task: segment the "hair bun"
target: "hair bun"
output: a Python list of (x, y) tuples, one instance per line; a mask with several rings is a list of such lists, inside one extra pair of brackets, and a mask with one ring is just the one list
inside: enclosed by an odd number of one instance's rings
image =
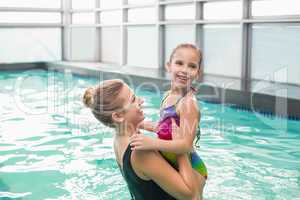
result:
[(83, 102), (86, 107), (91, 108), (92, 108), (94, 103), (94, 99), (95, 89), (92, 87), (91, 87), (87, 89), (86, 90), (83, 97)]

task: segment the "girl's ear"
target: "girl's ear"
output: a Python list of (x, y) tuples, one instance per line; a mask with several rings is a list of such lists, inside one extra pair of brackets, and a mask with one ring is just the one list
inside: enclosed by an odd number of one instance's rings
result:
[(165, 66), (166, 71), (169, 72), (170, 72), (170, 68), (171, 66), (170, 62), (167, 62)]
[(202, 67), (201, 66), (198, 70), (196, 78), (197, 81), (202, 81), (203, 75), (202, 77), (203, 73)]
[(117, 112), (113, 112), (112, 115), (112, 121), (117, 123), (121, 123), (125, 121), (124, 120), (123, 114)]

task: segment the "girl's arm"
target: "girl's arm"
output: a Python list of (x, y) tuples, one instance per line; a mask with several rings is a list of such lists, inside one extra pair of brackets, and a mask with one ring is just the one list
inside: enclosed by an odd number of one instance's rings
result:
[(179, 133), (175, 136), (172, 130), (172, 138), (176, 137), (176, 140), (165, 140), (154, 138), (149, 137), (141, 134), (137, 134), (131, 137), (131, 145), (133, 150), (147, 150), (151, 149), (156, 150), (168, 152), (172, 152), (177, 154), (190, 152), (193, 148), (193, 143), (198, 125), (200, 116), (200, 114), (198, 110), (198, 106), (195, 100), (191, 96), (187, 96), (183, 101), (183, 102), (178, 105), (180, 117), (180, 122)]
[(157, 123), (149, 121), (145, 121), (141, 122), (138, 126), (138, 128), (146, 130), (152, 132), (156, 132), (157, 130)]

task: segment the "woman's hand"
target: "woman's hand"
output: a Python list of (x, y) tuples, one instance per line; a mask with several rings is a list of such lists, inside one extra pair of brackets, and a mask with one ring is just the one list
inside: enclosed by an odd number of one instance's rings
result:
[(142, 134), (135, 134), (130, 137), (130, 142), (131, 150), (156, 150), (157, 145), (157, 139), (152, 138), (148, 136), (146, 136)]

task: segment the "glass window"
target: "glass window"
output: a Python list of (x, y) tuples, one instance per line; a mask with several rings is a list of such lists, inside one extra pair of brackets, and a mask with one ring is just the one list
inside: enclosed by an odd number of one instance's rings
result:
[(75, 24), (95, 24), (95, 14), (93, 13), (75, 13), (73, 14), (72, 15), (72, 23)]
[(300, 1), (298, 0), (256, 0), (252, 2), (252, 15), (255, 16), (267, 16), (286, 15), (300, 15)]
[(72, 28), (71, 31), (71, 60), (78, 61), (95, 61), (96, 54), (95, 51), (96, 46), (95, 42), (96, 38), (96, 29), (94, 28)]
[(95, 0), (72, 0), (72, 9), (94, 9), (95, 7)]
[(299, 60), (300, 50), (300, 23), (293, 23), (289, 24), (261, 24), (253, 25), (252, 30), (253, 28), (252, 61), (252, 78), (257, 79), (262, 79), (271, 80), (279, 82), (286, 82), (291, 83), (300, 84), (300, 64)]
[(128, 0), (128, 4), (131, 5), (145, 4), (149, 4), (154, 3), (157, 1), (155, 0)]
[(61, 0), (1, 0), (0, 3), (0, 7), (14, 7), (31, 8), (60, 8), (61, 6)]
[(57, 61), (61, 60), (61, 28), (0, 28), (0, 63), (9, 63), (24, 62)]
[(112, 63), (120, 63), (121, 48), (120, 33), (120, 28), (118, 27), (102, 27), (101, 30), (101, 62)]
[(169, 26), (165, 26), (165, 63), (169, 61), (170, 55), (174, 48), (178, 45), (182, 43), (190, 43), (194, 44), (195, 42), (195, 31), (194, 26), (190, 25), (167, 25)]
[(128, 12), (128, 22), (145, 22), (154, 21), (156, 16), (155, 17), (155, 12), (154, 8), (138, 8), (134, 9), (129, 9)]
[(122, 4), (122, 1), (124, 0), (100, 0), (100, 8), (105, 9), (116, 8), (120, 8)]
[(122, 15), (121, 11), (108, 11), (106, 12), (101, 12), (100, 15), (100, 23), (103, 24), (120, 24), (122, 21)]
[(204, 6), (204, 19), (238, 19), (242, 18), (242, 6), (241, 1), (234, 1), (230, 2), (226, 1), (227, 2), (215, 2), (205, 3)]
[(153, 26), (140, 26), (138, 27), (134, 26), (132, 27), (128, 27), (128, 53), (127, 57), (128, 65), (146, 67), (157, 67), (157, 45), (156, 28)]
[(204, 72), (210, 74), (216, 75), (220, 75), (234, 77), (241, 77), (241, 27), (238, 25), (204, 25), (204, 47), (203, 51), (204, 53)]
[(0, 23), (61, 23), (61, 14), (59, 13), (52, 13), (34, 12), (0, 12)]
[(169, 5), (165, 7), (165, 20), (170, 20), (187, 19), (195, 19), (195, 6), (192, 4), (185, 4), (183, 5)]

